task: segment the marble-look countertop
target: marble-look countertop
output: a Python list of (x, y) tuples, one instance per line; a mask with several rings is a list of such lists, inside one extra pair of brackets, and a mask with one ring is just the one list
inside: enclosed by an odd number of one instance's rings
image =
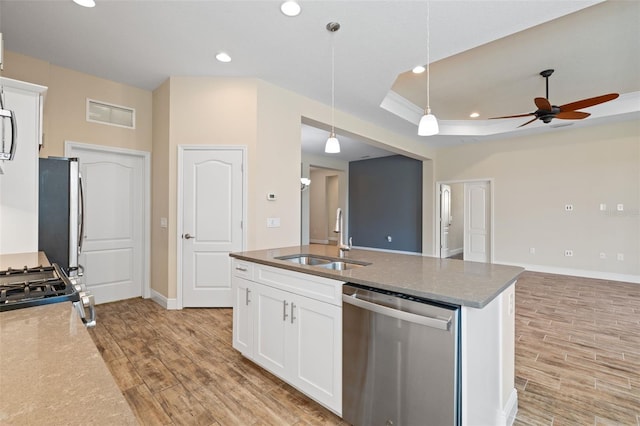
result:
[(59, 303), (0, 312), (0, 425), (136, 425), (137, 421), (71, 302)]
[(416, 255), (354, 249), (346, 253), (345, 260), (353, 260), (370, 263), (368, 266), (340, 271), (331, 270), (315, 266), (300, 265), (289, 261), (274, 259), (278, 257), (300, 253), (332, 257), (338, 257), (337, 246), (311, 245), (232, 253), (231, 257), (257, 263), (300, 272), (407, 294), (445, 303), (476, 308), (482, 308), (513, 283), (525, 269), (519, 267), (427, 257)]

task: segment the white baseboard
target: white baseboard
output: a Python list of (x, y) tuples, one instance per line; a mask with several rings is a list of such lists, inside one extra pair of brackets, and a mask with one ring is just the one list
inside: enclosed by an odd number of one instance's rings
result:
[(329, 244), (329, 240), (327, 239), (322, 240), (316, 239), (310, 239), (309, 242), (313, 244)]
[(518, 409), (518, 403), (517, 390), (514, 388), (511, 393), (507, 402), (504, 408), (505, 422), (507, 426), (512, 426), (515, 421)]
[(153, 289), (151, 289), (151, 299), (158, 304), (168, 310), (178, 310), (177, 303), (177, 299), (170, 299), (161, 294)]
[(448, 249), (447, 257), (450, 257), (463, 253), (463, 248), (457, 248), (453, 249)]
[(353, 246), (352, 248), (354, 249), (365, 250), (382, 252), (393, 253), (405, 254), (412, 255), (417, 255), (422, 256), (422, 253), (418, 252), (414, 252), (395, 250), (384, 249), (367, 247), (357, 246)]
[(599, 271), (595, 271), (578, 269), (539, 265), (510, 262), (506, 262), (496, 261), (495, 264), (498, 264), (522, 267), (529, 271), (554, 274), (599, 279), (640, 284), (640, 275), (622, 274)]

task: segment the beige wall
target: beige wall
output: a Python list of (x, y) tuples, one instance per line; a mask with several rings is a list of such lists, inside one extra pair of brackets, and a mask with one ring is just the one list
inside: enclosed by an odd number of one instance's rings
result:
[[(540, 266), (544, 269), (577, 274), (582, 271), (592, 275), (603, 273), (622, 279), (637, 279), (640, 274), (640, 123), (636, 120), (627, 122), (583, 128), (550, 131), (545, 134), (443, 149), (437, 153), (436, 181), (494, 178), (494, 238), (495, 262)], [(564, 204), (573, 204), (574, 212), (565, 212)], [(563, 252), (568, 249), (574, 251), (574, 257), (565, 257)], [(620, 203), (624, 204), (624, 212), (617, 212), (615, 206)], [(607, 212), (599, 211), (600, 202), (607, 204)], [(624, 261), (616, 261), (617, 253), (624, 253)], [(600, 252), (606, 253), (606, 259), (600, 259)], [(535, 248), (535, 254), (530, 254), (530, 248)]]
[[(154, 112), (169, 110), (169, 129), (154, 125), (154, 157), (159, 154), (159, 150), (168, 151), (167, 181), (158, 179), (160, 173), (154, 174), (154, 197), (166, 197), (168, 222), (167, 239), (156, 229), (159, 225), (159, 218), (154, 212), (154, 251), (166, 247), (168, 268), (160, 256), (153, 256), (152, 269), (168, 269), (167, 285), (152, 284), (154, 289), (171, 299), (177, 297), (177, 241), (175, 237), (179, 228), (177, 221), (177, 147), (182, 144), (243, 145), (247, 147), (248, 164), (247, 173), (247, 250), (296, 245), (300, 243), (301, 207), (300, 179), (301, 167), (300, 126), (304, 116), (320, 122), (330, 122), (331, 109), (327, 106), (259, 80), (251, 79), (196, 77), (172, 77), (159, 90), (168, 90), (168, 96), (157, 93), (154, 97)], [(336, 125), (371, 139), (389, 143), (404, 151), (416, 150), (418, 156), (433, 154), (428, 148), (346, 114), (336, 112)], [(278, 217), (282, 220), (280, 228), (266, 228), (266, 220), (270, 217)], [(158, 145), (158, 140), (168, 133), (168, 146)], [(266, 194), (271, 192), (277, 194), (277, 201), (267, 201)], [(154, 199), (154, 206), (164, 206), (166, 202)], [(160, 161), (154, 158), (154, 167)], [(164, 246), (157, 248), (155, 242)]]
[[(5, 51), (5, 56), (3, 76), (42, 85), (48, 87), (44, 109), (44, 146), (39, 156), (64, 156), (64, 144), (66, 140), (84, 143), (131, 149), (150, 152), (152, 144), (152, 96), (151, 92), (82, 73), (9, 51)], [(136, 112), (136, 129), (128, 129), (86, 121), (86, 98), (134, 108)]]
[[(151, 288), (164, 296), (168, 294), (170, 274), (175, 275), (176, 267), (169, 262), (169, 242), (170, 236), (169, 227), (163, 228), (159, 226), (161, 219), (171, 217), (170, 210), (169, 193), (167, 189), (170, 185), (170, 105), (170, 83), (169, 79), (153, 92), (153, 142), (152, 173), (151, 242)], [(171, 229), (175, 229), (175, 225), (173, 224)]]

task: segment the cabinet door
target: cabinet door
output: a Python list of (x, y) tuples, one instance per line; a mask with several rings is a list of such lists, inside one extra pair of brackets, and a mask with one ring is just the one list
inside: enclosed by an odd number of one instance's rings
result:
[[(13, 110), (16, 116), (17, 128), (17, 142), (15, 156), (12, 161), (3, 161), (0, 165), (4, 172), (0, 179), (0, 254), (32, 252), (38, 252), (38, 149), (41, 132), (40, 123), (40, 111), (41, 95), (36, 92), (31, 92), (9, 86), (3, 84), (4, 92), (5, 108)], [(6, 124), (4, 119), (0, 129), (4, 129), (7, 135), (0, 135), (5, 138), (8, 144), (11, 137), (9, 133), (10, 125)]]
[(253, 292), (254, 284), (245, 279), (234, 276), (232, 280), (233, 304), (233, 347), (245, 356), (249, 358), (253, 358), (253, 308)]
[(341, 414), (342, 405), (342, 312), (340, 307), (304, 297), (296, 296), (292, 301), (293, 305), (291, 309), (289, 325), (293, 325), (289, 338), (289, 346), (295, 354), (290, 370), (292, 384), (319, 402)]
[(254, 361), (281, 378), (286, 378), (287, 364), (292, 355), (286, 346), (286, 334), (290, 325), (289, 322), (291, 294), (266, 286), (256, 284), (253, 298), (254, 350)]

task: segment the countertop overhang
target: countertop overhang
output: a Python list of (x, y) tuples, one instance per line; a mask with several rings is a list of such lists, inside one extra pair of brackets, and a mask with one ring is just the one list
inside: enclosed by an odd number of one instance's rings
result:
[(276, 259), (278, 257), (299, 254), (309, 254), (339, 258), (337, 246), (307, 245), (253, 251), (230, 253), (231, 257), (243, 260), (280, 268), (401, 293), (449, 304), (477, 308), (483, 308), (497, 296), (515, 282), (524, 269), (520, 267), (428, 257), (417, 254), (413, 255), (360, 249), (353, 249), (345, 254), (345, 260), (353, 260), (370, 263), (368, 266), (340, 271), (331, 270), (315, 266), (301, 265), (289, 261)]

